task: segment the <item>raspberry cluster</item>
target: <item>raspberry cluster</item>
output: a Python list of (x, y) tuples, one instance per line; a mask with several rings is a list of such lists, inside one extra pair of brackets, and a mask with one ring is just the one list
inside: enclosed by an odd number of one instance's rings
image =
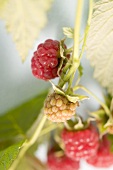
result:
[(84, 130), (76, 131), (70, 131), (66, 129), (63, 130), (61, 136), (63, 142), (65, 147), (65, 154), (69, 157), (74, 160), (78, 160), (77, 161), (81, 159), (82, 158), (87, 159), (96, 154), (97, 150), (99, 146), (99, 135), (97, 131), (94, 126), (90, 126), (90, 127)]
[(78, 102), (74, 103), (73, 103), (69, 101), (68, 100), (66, 97), (55, 93), (52, 93), (52, 94), (48, 96), (45, 102), (44, 112), (49, 120), (53, 121), (54, 122), (64, 122), (69, 119), (75, 114), (75, 110), (78, 105)]
[[(102, 136), (104, 137), (100, 140), (98, 131), (94, 125), (90, 124), (87, 128), (80, 130), (67, 130), (65, 127), (61, 133), (61, 140), (64, 147), (64, 155), (59, 157), (55, 155), (54, 151), (49, 152), (48, 157), (47, 166), (48, 164), (48, 170), (78, 170), (80, 166), (80, 161), (81, 159), (85, 159), (88, 163), (96, 167), (108, 167), (113, 164), (113, 153), (111, 153), (111, 145), (108, 140), (106, 136)], [(33, 57), (31, 61), (31, 66), (33, 75), (37, 78), (45, 80), (49, 80), (59, 76), (58, 73), (59, 72), (61, 73), (63, 68), (67, 62), (67, 59), (71, 58), (70, 57), (70, 53), (68, 54), (63, 54), (67, 56), (63, 58), (63, 62), (61, 59), (60, 52), (60, 42), (56, 40), (48, 39), (43, 43), (39, 44), (39, 45), (34, 53)], [(71, 119), (74, 114), (76, 113), (76, 107), (80, 105), (79, 104), (78, 102), (74, 103), (69, 101), (65, 96), (58, 94), (55, 92), (51, 93), (46, 99), (44, 107), (44, 112), (47, 118), (53, 122), (65, 122), (70, 119)], [(113, 127), (110, 123), (110, 125), (107, 129), (107, 133), (113, 134)], [(63, 42), (63, 48), (65, 49), (67, 48), (65, 44)], [(69, 50), (66, 51), (69, 52)], [(57, 69), (60, 68), (60, 70)], [(61, 43), (62, 45), (62, 40)]]

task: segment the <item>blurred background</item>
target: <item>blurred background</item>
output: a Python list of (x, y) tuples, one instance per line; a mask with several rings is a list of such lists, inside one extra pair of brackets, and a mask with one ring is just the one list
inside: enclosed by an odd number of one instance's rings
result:
[[(47, 23), (45, 27), (41, 31), (32, 49), (31, 48), (26, 60), (23, 64), (21, 59), (10, 34), (6, 30), (4, 21), (0, 20), (0, 114), (3, 114), (9, 110), (14, 108), (20, 105), (24, 102), (34, 97), (42, 91), (50, 86), (50, 84), (41, 80), (36, 79), (31, 72), (31, 60), (34, 50), (36, 50), (38, 44), (43, 42), (48, 38), (60, 40), (64, 37), (62, 31), (62, 27), (74, 27), (75, 14), (76, 8), (76, 0), (63, 0), (65, 1), (58, 0), (54, 0), (51, 9), (47, 12)], [(96, 94), (99, 98), (103, 100), (102, 89), (98, 83), (98, 82), (93, 79), (93, 68), (91, 68), (88, 60), (84, 54), (82, 61), (82, 65), (84, 68), (84, 74), (82, 78), (80, 83), (89, 89)], [(85, 115), (88, 111), (92, 111), (97, 109), (99, 105), (90, 95), (90, 100), (84, 101), (78, 111), (80, 114)], [(81, 25), (81, 34), (83, 37), (83, 32), (86, 25), (87, 18), (88, 12), (88, 0), (85, 0), (83, 13), (83, 17)], [(42, 160), (46, 160), (46, 157), (44, 157), (46, 150), (43, 144), (37, 152), (37, 154)], [(94, 167), (88, 166), (84, 161), (81, 166), (81, 170), (93, 170)], [(67, 46), (72, 46), (72, 40), (67, 41)], [(53, 83), (57, 83), (57, 79), (55, 79)], [(38, 153), (42, 153), (41, 155)]]
[[(69, 2), (68, 0), (62, 1), (58, 0), (54, 0), (51, 9), (49, 10), (47, 14), (47, 18), (48, 20), (46, 25), (41, 31), (34, 45), (34, 48), (31, 49), (27, 58), (25, 62), (23, 64), (10, 34), (6, 32), (4, 21), (0, 20), (0, 79), (0, 113), (5, 113), (6, 111), (19, 105), (25, 101), (33, 97), (43, 90), (49, 86), (50, 86), (48, 82), (44, 82), (33, 77), (31, 71), (31, 60), (33, 53), (36, 49), (38, 44), (45, 41), (46, 39), (50, 38), (59, 40), (63, 38), (64, 37), (62, 29), (64, 27), (74, 27), (75, 13), (76, 5), (76, 1), (70, 0)], [(84, 74), (81, 83), (87, 85), (87, 87), (91, 87), (92, 90), (95, 91), (95, 84), (96, 86), (96, 90), (98, 90), (98, 83), (93, 80), (92, 76), (93, 70), (89, 65), (89, 63), (85, 56), (82, 60), (83, 65), (84, 69)], [(86, 0), (84, 5), (83, 18), (81, 28), (81, 34), (83, 37), (83, 32), (86, 24), (88, 12), (88, 0)], [(72, 40), (69, 40), (67, 43), (68, 47), (72, 45)], [(97, 95), (101, 95), (101, 90), (97, 91)], [(58, 80), (53, 80), (56, 81)]]

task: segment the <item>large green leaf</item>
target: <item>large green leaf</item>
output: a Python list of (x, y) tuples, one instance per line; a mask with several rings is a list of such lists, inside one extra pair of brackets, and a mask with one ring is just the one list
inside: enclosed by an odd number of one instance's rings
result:
[(19, 142), (11, 146), (4, 150), (0, 151), (0, 170), (8, 170), (12, 163), (17, 157), (20, 149), (24, 141), (20, 141), (22, 142)]
[(43, 106), (44, 101), (48, 91), (45, 91), (33, 99), (23, 104), (15, 109), (11, 111), (10, 111), (4, 115), (3, 114), (0, 118), (0, 142), (6, 141), (6, 140), (10, 141), (13, 138), (18, 135), (22, 137), (20, 138), (26, 138), (26, 133), (28, 130), (32, 125), (38, 116)]

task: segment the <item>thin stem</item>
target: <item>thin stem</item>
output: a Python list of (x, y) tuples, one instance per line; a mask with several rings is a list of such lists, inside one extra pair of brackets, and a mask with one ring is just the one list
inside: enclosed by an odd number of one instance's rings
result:
[(74, 62), (79, 59), (79, 40), (80, 28), (81, 22), (82, 14), (83, 0), (78, 0), (77, 8), (76, 17), (74, 29), (74, 43), (73, 58), (73, 62)]
[(74, 63), (73, 64), (68, 72), (64, 77), (64, 78), (60, 80), (58, 85), (61, 87), (63, 87), (66, 82), (70, 79), (71, 75), (75, 73), (75, 69), (76, 71), (79, 65), (79, 61), (78, 61)]
[(79, 84), (81, 77), (79, 74), (78, 77), (76, 81), (75, 86), (77, 86)]
[(64, 156), (64, 152), (62, 150), (60, 151), (55, 152), (55, 156), (57, 157), (61, 157)]
[(55, 124), (51, 123), (53, 124), (47, 127), (42, 130), (39, 136), (40, 137), (50, 132), (51, 131), (56, 129), (57, 127), (58, 129), (58, 124)]
[(86, 88), (80, 85), (81, 86), (76, 86), (72, 89), (75, 91), (79, 89), (81, 89), (85, 91), (95, 98), (98, 102), (104, 109), (106, 113), (110, 118), (111, 116), (110, 111), (108, 107), (94, 94)]
[(58, 144), (63, 151), (64, 149), (64, 144), (61, 139), (59, 135), (56, 134), (54, 137), (55, 140)]
[(63, 79), (65, 77), (66, 73), (69, 68), (71, 64), (72, 63), (68, 62), (63, 69), (62, 73), (61, 74), (60, 80), (59, 81), (58, 86), (62, 88), (65, 83)]
[(89, 14), (87, 24), (90, 25), (92, 16), (93, 10), (93, 0), (89, 0)]
[[(72, 58), (72, 63), (71, 68), (70, 65), (66, 65), (66, 71), (64, 69), (65, 69), (64, 67), (63, 72), (61, 75), (61, 78), (60, 78), (58, 86), (62, 88), (66, 82), (68, 82), (72, 74), (73, 75), (75, 73), (78, 68), (80, 63), (79, 60), (79, 38), (80, 30), (81, 22), (82, 14), (83, 0), (78, 0), (77, 8), (76, 17), (74, 31), (74, 46)], [(73, 82), (72, 78), (71, 80), (71, 84)], [(66, 76), (65, 74), (67, 72)], [(74, 75), (73, 78), (74, 80)], [(70, 69), (68, 68), (70, 67)], [(68, 72), (67, 71), (68, 69)]]
[(66, 55), (71, 53), (72, 51), (73, 53), (73, 47), (66, 49), (65, 50)]
[(70, 78), (68, 82), (68, 87), (66, 91), (67, 94), (70, 94), (71, 90), (71, 88), (74, 77), (75, 74), (73, 73)]
[(82, 56), (86, 45), (86, 42), (89, 30), (92, 16), (93, 10), (93, 0), (90, 0), (89, 3), (89, 14), (87, 24), (85, 31), (84, 41), (83, 42), (82, 49), (80, 55), (80, 60)]
[(29, 141), (29, 146), (32, 146), (36, 141), (39, 136), (40, 133), (44, 125), (46, 120), (46, 116), (43, 116), (43, 117), (40, 122), (36, 130), (33, 135)]
[(22, 158), (25, 154), (28, 149), (35, 143), (38, 138), (41, 131), (45, 123), (46, 119), (46, 118), (44, 115), (39, 124), (39, 125), (35, 131), (33, 135), (30, 139), (31, 140), (26, 140), (25, 145), (24, 143), (23, 149), (22, 147), (17, 158), (13, 163), (11, 167), (10, 166), (9, 170), (15, 170), (17, 167)]
[(72, 127), (67, 123), (69, 122), (65, 121), (64, 124), (66, 128), (66, 129), (71, 130), (72, 130)]

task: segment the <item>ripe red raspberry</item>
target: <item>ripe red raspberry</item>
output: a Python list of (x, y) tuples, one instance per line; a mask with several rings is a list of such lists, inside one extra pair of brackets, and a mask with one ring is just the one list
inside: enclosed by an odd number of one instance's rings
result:
[(113, 165), (113, 153), (111, 153), (110, 149), (110, 145), (111, 145), (106, 136), (105, 135), (101, 141), (100, 140), (100, 145), (96, 155), (87, 160), (88, 163), (96, 167), (101, 167), (105, 168), (110, 166)]
[[(54, 79), (52, 78), (58, 77), (58, 74), (57, 73), (60, 60), (60, 42), (56, 40), (49, 39), (47, 40), (43, 43), (42, 43), (37, 47), (37, 51), (34, 52), (34, 55), (31, 61), (31, 66), (33, 75), (37, 78), (45, 80)], [(64, 48), (66, 48), (65, 46)]]
[(80, 160), (82, 158), (87, 159), (92, 156), (95, 155), (99, 146), (99, 135), (95, 128), (91, 125), (90, 124), (89, 128), (85, 129), (86, 130), (76, 131), (69, 131), (65, 129), (62, 131), (61, 135), (62, 141), (63, 139), (65, 149), (64, 150), (66, 155), (72, 159), (75, 160)]
[(66, 156), (65, 155), (61, 157), (57, 157), (54, 152), (50, 152), (48, 155), (48, 162), (47, 160), (48, 169), (46, 170), (67, 170), (65, 169), (70, 170), (79, 170), (79, 162), (78, 161), (74, 161), (69, 158)]
[(68, 100), (66, 97), (55, 93), (52, 93), (52, 94), (48, 96), (45, 102), (44, 112), (49, 120), (50, 120), (54, 122), (65, 122), (65, 121), (70, 119), (75, 113), (75, 110), (78, 105), (78, 102), (74, 103), (73, 103), (69, 101)]

